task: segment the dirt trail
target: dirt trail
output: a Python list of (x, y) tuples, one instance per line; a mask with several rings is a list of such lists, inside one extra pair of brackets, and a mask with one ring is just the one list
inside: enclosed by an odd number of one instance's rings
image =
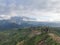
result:
[(39, 41), (37, 45), (44, 45), (44, 41)]
[(17, 45), (24, 45), (24, 40), (22, 41), (17, 43)]
[[(60, 37), (53, 33), (49, 33), (48, 35), (55, 41), (58, 43), (60, 43)], [(46, 37), (43, 37), (45, 38), (41, 40), (36, 44), (39, 45), (45, 45), (45, 40), (47, 39), (47, 35)]]
[(51, 33), (49, 33), (50, 37), (58, 43), (60, 43), (60, 37), (55, 34)]
[(42, 41), (41, 39), (37, 44), (38, 45), (45, 45), (45, 40), (48, 38), (47, 35), (44, 37), (42, 37)]

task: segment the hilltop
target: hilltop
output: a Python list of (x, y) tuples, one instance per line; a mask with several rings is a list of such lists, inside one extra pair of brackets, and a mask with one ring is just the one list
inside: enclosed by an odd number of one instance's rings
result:
[(60, 34), (59, 36), (60, 33), (58, 29), (56, 28), (54, 28), (48, 27), (48, 31), (46, 27), (30, 27), (28, 28), (21, 28), (13, 30), (8, 30), (0, 31), (0, 45), (60, 45)]

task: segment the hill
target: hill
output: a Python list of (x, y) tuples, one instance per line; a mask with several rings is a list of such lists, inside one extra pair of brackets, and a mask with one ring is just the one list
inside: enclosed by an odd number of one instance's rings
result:
[[(0, 45), (60, 45), (60, 41), (58, 39), (60, 39), (60, 36), (58, 35), (59, 34), (57, 30), (57, 27), (56, 30), (52, 30), (56, 28), (50, 28), (50, 27), (48, 28), (49, 30), (48, 32), (44, 31), (45, 30), (45, 27), (29, 27), (29, 28), (20, 28), (20, 29), (15, 29), (15, 30), (5, 30), (5, 31), (0, 31)], [(55, 39), (57, 39), (55, 40)], [(58, 34), (57, 34), (58, 33)], [(54, 38), (53, 37), (54, 37)]]

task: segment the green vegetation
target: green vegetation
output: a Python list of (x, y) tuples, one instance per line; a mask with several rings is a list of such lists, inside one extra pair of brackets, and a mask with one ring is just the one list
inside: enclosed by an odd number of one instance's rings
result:
[[(16, 29), (16, 30), (5, 30), (5, 31), (0, 31), (0, 45), (39, 45), (40, 43), (41, 45), (60, 45), (60, 43), (57, 42), (55, 40), (53, 40), (53, 38), (50, 37), (48, 34), (48, 33), (54, 33), (54, 34), (57, 34), (59, 36), (60, 33), (59, 31), (60, 31), (60, 28), (48, 28), (49, 29), (49, 32), (45, 33), (46, 31), (44, 30), (45, 29), (45, 27), (30, 27), (30, 28)], [(58, 34), (57, 34), (58, 33)], [(42, 44), (43, 43), (43, 44)]]

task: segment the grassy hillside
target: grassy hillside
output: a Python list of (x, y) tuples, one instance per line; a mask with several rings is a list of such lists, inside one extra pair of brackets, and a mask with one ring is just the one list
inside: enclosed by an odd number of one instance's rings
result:
[[(51, 35), (51, 33), (54, 34), (55, 37), (56, 37), (56, 35), (57, 35), (57, 37), (59, 37), (60, 38), (59, 36), (59, 31), (57, 30), (58, 28), (55, 29), (55, 28), (49, 28), (49, 32), (45, 32), (43, 31), (45, 27), (29, 27), (29, 28), (24, 28), (22, 29), (20, 28), (20, 29), (15, 29), (15, 30), (5, 30), (5, 31), (0, 31), (0, 45), (60, 45), (60, 43), (59, 43), (57, 41), (53, 39), (53, 36)], [(58, 34), (56, 34), (56, 31)], [(58, 38), (56, 38), (57, 40)], [(54, 30), (55, 30), (55, 31)], [(54, 32), (55, 32), (55, 33)]]

